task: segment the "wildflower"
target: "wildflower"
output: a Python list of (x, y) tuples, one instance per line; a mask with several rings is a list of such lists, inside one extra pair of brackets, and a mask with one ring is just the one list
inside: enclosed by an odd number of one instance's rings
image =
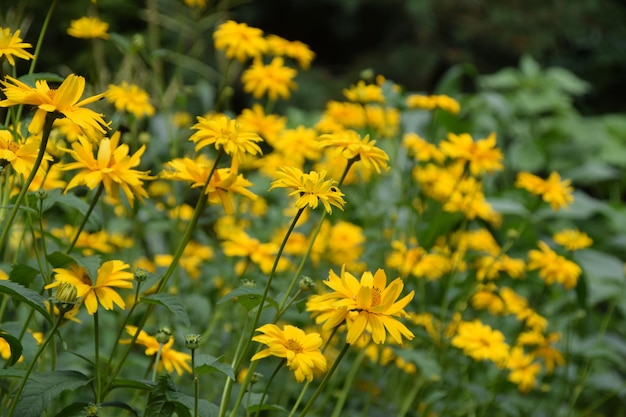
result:
[(6, 76), (6, 80), (0, 82), (4, 87), (3, 91), (7, 99), (0, 101), (0, 107), (6, 107), (16, 105), (28, 105), (37, 106), (38, 108), (29, 126), (29, 132), (36, 134), (42, 131), (46, 114), (58, 112), (87, 133), (91, 132), (106, 133), (104, 126), (108, 127), (104, 120), (102, 115), (83, 107), (102, 98), (103, 94), (94, 95), (79, 102), (79, 99), (83, 93), (85, 86), (85, 79), (80, 76), (70, 74), (57, 89), (51, 89), (45, 80), (37, 80), (35, 89), (10, 76)]
[[(33, 136), (29, 137), (26, 141), (22, 142), (15, 141), (12, 134), (7, 130), (0, 130), (0, 166), (3, 167), (10, 164), (14, 171), (23, 176), (27, 177), (33, 169), (40, 147), (40, 140)], [(48, 154), (44, 153), (44, 160), (51, 161), (52, 157)], [(39, 177), (44, 175), (44, 171), (41, 166), (37, 173)]]
[(529, 391), (537, 384), (536, 377), (541, 370), (541, 366), (535, 362), (532, 355), (525, 354), (522, 347), (517, 346), (512, 348), (509, 358), (505, 366), (510, 370), (508, 377), (509, 381), (518, 385), (519, 390), (524, 393)]
[(328, 278), (324, 283), (334, 291), (313, 299), (307, 305), (307, 311), (316, 311), (315, 303), (326, 303), (330, 309), (329, 313), (317, 318), (317, 322), (325, 321), (324, 329), (334, 328), (345, 321), (348, 328), (346, 342), (353, 345), (366, 330), (372, 335), (372, 340), (377, 344), (384, 343), (388, 332), (394, 342), (401, 344), (403, 337), (409, 340), (413, 339), (414, 335), (409, 329), (396, 318), (406, 316), (404, 308), (413, 298), (415, 292), (412, 291), (401, 299), (397, 300), (405, 284), (398, 277), (387, 286), (387, 279), (385, 273), (381, 268), (373, 274), (367, 271), (362, 274), (360, 281), (346, 271), (344, 266), (341, 271), (341, 276), (336, 275), (331, 269)]
[(70, 26), (67, 30), (67, 34), (76, 38), (89, 39), (101, 38), (99, 39), (109, 39), (109, 35), (107, 32), (109, 28), (109, 24), (100, 20), (98, 17), (82, 17), (80, 19), (70, 21)]
[(366, 240), (362, 229), (358, 226), (345, 221), (338, 221), (332, 228), (327, 239), (327, 247), (328, 257), (331, 262), (338, 265), (346, 264), (349, 267), (356, 262), (363, 252), (363, 246)]
[(293, 79), (298, 72), (292, 68), (285, 66), (282, 58), (277, 57), (272, 60), (270, 64), (266, 65), (261, 60), (256, 60), (251, 67), (245, 70), (241, 77), (244, 91), (252, 94), (254, 98), (260, 98), (266, 95), (272, 100), (276, 100), (280, 97), (287, 100), (290, 96), (290, 91), (295, 89), (296, 85)]
[(256, 102), (251, 109), (244, 109), (241, 114), (237, 119), (240, 125), (242, 130), (257, 133), (264, 141), (273, 146), (275, 140), (281, 131), (285, 128), (287, 118), (271, 114), (265, 114), (263, 107)]
[[(137, 337), (136, 343), (146, 347), (145, 353), (148, 357), (154, 355), (161, 349), (160, 360), (158, 366), (159, 371), (165, 368), (167, 372), (176, 371), (177, 375), (182, 375), (186, 371), (189, 373), (193, 372), (189, 363), (192, 356), (186, 353), (177, 351), (172, 348), (174, 342), (174, 338), (170, 337), (166, 343), (162, 344), (153, 336), (151, 336), (142, 329)], [(125, 329), (127, 333), (134, 337), (138, 330), (136, 326), (126, 325)], [(130, 339), (120, 340), (120, 343), (130, 343)]]
[(277, 56), (286, 56), (296, 60), (302, 69), (308, 69), (312, 60), (315, 56), (315, 53), (309, 49), (309, 46), (299, 41), (289, 41), (276, 35), (267, 35), (268, 53)]
[(358, 84), (352, 86), (348, 89), (344, 89), (343, 92), (344, 96), (351, 102), (364, 103), (375, 102), (384, 103), (385, 99), (381, 87), (377, 85), (373, 84), (366, 84), (362, 79), (356, 83)]
[(389, 170), (388, 164), (389, 157), (382, 149), (375, 147), (376, 141), (370, 139), (368, 134), (361, 138), (357, 132), (352, 130), (347, 130), (333, 134), (324, 134), (320, 136), (321, 141), (319, 145), (321, 148), (328, 147), (333, 147), (337, 155), (341, 155), (348, 160), (362, 161), (365, 166), (369, 169), (373, 168), (378, 174), (383, 170)]
[(302, 166), (306, 160), (314, 161), (320, 159), (321, 155), (318, 145), (317, 134), (314, 129), (310, 129), (301, 125), (294, 129), (284, 129), (277, 137), (273, 145), (275, 151), (279, 152), (295, 162), (294, 166)]
[(567, 290), (575, 287), (579, 277), (582, 273), (581, 268), (575, 263), (559, 255), (551, 249), (545, 242), (538, 241), (539, 250), (530, 250), (528, 256), (528, 270), (539, 270), (539, 275), (547, 284), (551, 284), (555, 282), (561, 283)]
[(364, 106), (365, 116), (368, 127), (374, 130), (380, 137), (385, 138), (395, 137), (399, 129), (401, 115), (398, 109), (390, 107), (386, 108), (382, 106), (374, 104), (368, 104)]
[(191, 127), (197, 131), (188, 139), (196, 144), (196, 151), (212, 144), (218, 150), (223, 149), (226, 154), (241, 159), (245, 153), (255, 155), (263, 153), (257, 142), (263, 141), (258, 134), (248, 131), (242, 130), (240, 124), (235, 120), (223, 115), (210, 118), (197, 117), (198, 123)]
[(35, 57), (24, 49), (28, 48), (32, 48), (32, 44), (23, 42), (20, 36), (20, 30), (17, 30), (12, 34), (9, 28), (0, 28), (0, 66), (5, 58), (11, 66), (15, 66), (15, 62), (14, 57), (20, 58), (25, 60), (29, 60)]
[(358, 129), (366, 126), (366, 116), (362, 105), (355, 103), (330, 101), (326, 104), (326, 108), (321, 118), (315, 126), (318, 131), (323, 132), (337, 133), (349, 128)]
[(496, 285), (492, 283), (480, 284), (471, 299), (471, 303), (472, 307), (478, 310), (487, 309), (491, 315), (496, 315), (503, 314), (505, 310), (504, 301), (495, 293)]
[(124, 310), (125, 306), (124, 300), (120, 296), (113, 288), (132, 288), (133, 273), (126, 270), (130, 265), (118, 260), (104, 262), (98, 269), (95, 284), (84, 267), (75, 264), (71, 265), (70, 269), (58, 268), (52, 269), (56, 273), (54, 282), (44, 287), (47, 289), (59, 286), (62, 282), (74, 285), (77, 291), (77, 296), (81, 298), (89, 314), (93, 315), (98, 309), (99, 304), (107, 310), (113, 310), (113, 303)]
[(456, 333), (451, 342), (453, 346), (463, 350), (465, 354), (477, 361), (486, 360), (490, 360), (498, 364), (500, 364), (507, 360), (509, 353), (509, 347), (505, 340), (504, 334), (498, 330), (494, 330), (477, 319), (471, 322), (460, 322), (457, 327)]
[(572, 229), (567, 229), (569, 230), (564, 230), (553, 235), (553, 240), (560, 245), (566, 248), (567, 250), (572, 251), (583, 249), (589, 247), (593, 244), (593, 240), (585, 233), (578, 230)]
[(328, 214), (332, 213), (331, 205), (335, 206), (342, 210), (345, 203), (343, 197), (344, 195), (335, 184), (335, 180), (325, 180), (326, 171), (317, 172), (315, 171), (305, 174), (297, 168), (291, 167), (279, 167), (277, 171), (278, 179), (272, 182), (269, 190), (277, 188), (292, 188), (295, 190), (288, 194), (291, 196), (299, 196), (295, 204), (296, 208), (301, 209), (308, 206), (315, 209), (321, 201)]
[(257, 331), (264, 334), (254, 336), (252, 340), (266, 345), (268, 347), (254, 355), (250, 360), (253, 361), (270, 356), (285, 358), (288, 368), (294, 372), (295, 379), (299, 382), (306, 381), (312, 381), (314, 373), (325, 372), (327, 367), (326, 359), (320, 350), (322, 343), (322, 337), (317, 333), (306, 333), (297, 327), (289, 325), (285, 325), (282, 330), (277, 326), (273, 324), (266, 324), (257, 329)]
[(469, 134), (465, 133), (458, 135), (452, 133), (448, 133), (447, 140), (442, 142), (440, 146), (441, 151), (447, 156), (451, 158), (461, 160), (468, 163), (472, 175), (478, 175), (495, 171), (504, 169), (502, 163), (503, 156), (501, 152), (496, 146), (496, 137), (495, 133), (491, 133), (486, 139), (479, 140), (475, 142)]
[(267, 51), (268, 47), (267, 42), (263, 37), (263, 33), (261, 29), (251, 27), (243, 23), (238, 23), (232, 20), (228, 20), (218, 26), (213, 35), (216, 50), (225, 50), (226, 57), (230, 59), (234, 58), (243, 63), (250, 58), (258, 58)]
[(499, 277), (501, 273), (505, 273), (514, 278), (519, 278), (523, 277), (525, 269), (525, 264), (523, 260), (511, 258), (505, 254), (500, 254), (495, 256), (489, 255), (478, 257), (474, 263), (474, 267), (477, 271), (476, 276), (477, 281), (482, 281), (486, 279), (495, 279)]
[(438, 163), (442, 163), (445, 157), (442, 151), (440, 150), (434, 145), (428, 142), (413, 132), (404, 134), (402, 144), (416, 160), (426, 162), (431, 160)]
[(565, 364), (565, 360), (562, 354), (552, 345), (560, 339), (560, 333), (550, 333), (550, 334), (542, 338), (540, 342), (536, 343), (537, 347), (532, 352), (533, 355), (543, 360), (546, 369), (546, 373), (549, 375), (553, 373), (555, 366), (562, 366)]
[(556, 172), (551, 172), (547, 180), (545, 180), (528, 172), (522, 172), (518, 174), (515, 184), (516, 187), (524, 189), (533, 194), (541, 196), (544, 201), (550, 204), (553, 210), (555, 211), (572, 203), (574, 199), (572, 195), (573, 190), (570, 180), (561, 181), (560, 175)]
[(143, 203), (143, 198), (149, 196), (143, 186), (143, 181), (153, 179), (148, 175), (148, 171), (140, 171), (132, 169), (140, 164), (140, 159), (146, 149), (144, 144), (134, 155), (129, 155), (129, 145), (119, 143), (121, 135), (118, 130), (111, 139), (105, 138), (100, 143), (96, 157), (94, 156), (92, 143), (85, 139), (80, 139), (72, 145), (70, 153), (75, 160), (62, 166), (63, 170), (81, 169), (67, 185), (66, 191), (72, 188), (83, 184), (92, 189), (103, 183), (106, 193), (115, 200), (119, 202), (119, 192), (121, 188), (132, 207), (136, 195)]
[(203, 9), (206, 7), (207, 1), (208, 0), (184, 0), (185, 4), (189, 7), (192, 8), (196, 8)]
[[(279, 245), (273, 242), (263, 243), (252, 237), (242, 230), (240, 230), (228, 235), (226, 239), (222, 242), (222, 247), (225, 255), (232, 257), (245, 257), (258, 266), (264, 274), (270, 274), (276, 255), (278, 251)], [(286, 259), (281, 257), (277, 266), (277, 272), (285, 271), (289, 266), (289, 262)]]
[(406, 104), (409, 109), (416, 109), (433, 110), (437, 108), (440, 108), (452, 114), (458, 114), (460, 111), (460, 104), (454, 99), (448, 96), (442, 95), (436, 95), (428, 96), (416, 94), (408, 95), (405, 100)]
[(150, 99), (147, 92), (134, 84), (130, 84), (124, 81), (119, 85), (110, 84), (107, 91), (105, 93), (105, 98), (115, 106), (116, 110), (121, 111), (127, 111), (135, 115), (135, 117), (140, 118), (146, 116), (151, 116), (155, 113), (155, 109), (150, 102)]

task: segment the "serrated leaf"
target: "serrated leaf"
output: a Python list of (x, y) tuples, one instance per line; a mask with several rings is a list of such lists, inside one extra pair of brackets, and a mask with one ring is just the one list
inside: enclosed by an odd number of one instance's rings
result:
[(46, 405), (55, 398), (65, 391), (70, 390), (75, 390), (87, 384), (91, 380), (87, 376), (79, 372), (67, 370), (68, 371), (54, 371), (31, 374), (17, 403), (14, 413), (15, 416), (26, 417), (40, 417), (44, 414)]
[(102, 261), (100, 256), (96, 255), (85, 257), (78, 255), (70, 255), (59, 251), (55, 251), (47, 256), (47, 259), (54, 268), (64, 268), (74, 263), (86, 269), (90, 278), (95, 281), (97, 276), (97, 272), (101, 265)]
[(147, 295), (141, 298), (141, 302), (160, 305), (167, 308), (169, 310), (178, 318), (181, 320), (186, 327), (191, 327), (189, 316), (185, 307), (179, 297), (168, 294), (150, 294), (152, 295)]
[(195, 368), (198, 373), (201, 374), (213, 372), (219, 372), (225, 375), (234, 381), (235, 379), (234, 371), (231, 365), (219, 362), (219, 358), (204, 354), (200, 354), (195, 356)]
[(6, 294), (17, 300), (25, 303), (41, 314), (48, 322), (52, 323), (52, 319), (48, 312), (44, 303), (45, 299), (38, 293), (28, 288), (26, 288), (19, 284), (6, 280), (0, 280), (0, 293)]
[(175, 391), (176, 388), (169, 375), (165, 374), (159, 377), (156, 386), (151, 391), (148, 398), (148, 403), (144, 413), (144, 417), (171, 417), (174, 413), (176, 409), (175, 405), (167, 398), (167, 391)]
[(28, 288), (30, 285), (40, 272), (39, 270), (30, 266), (21, 264), (13, 265), (9, 274), (9, 280), (20, 284)]
[[(263, 292), (262, 288), (242, 286), (233, 290), (218, 301), (219, 304), (235, 299), (249, 311), (259, 305)], [(278, 310), (278, 304), (276, 300), (268, 296), (265, 301)]]
[[(65, 194), (58, 190), (53, 190), (49, 192), (48, 196), (44, 202), (42, 207), (44, 211), (50, 209), (53, 205), (58, 204), (70, 209), (76, 210), (83, 216), (87, 215), (89, 208), (89, 204), (73, 194)], [(96, 228), (102, 224), (102, 219), (96, 211), (93, 211), (89, 214), (88, 223)]]
[(22, 345), (19, 340), (15, 337), (5, 332), (4, 330), (0, 329), (0, 338), (4, 339), (9, 346), (11, 355), (7, 362), (9, 367), (13, 365), (18, 361), (22, 354), (23, 349)]
[(77, 262), (72, 256), (60, 251), (56, 251), (48, 254), (46, 258), (51, 265), (55, 268), (62, 268)]

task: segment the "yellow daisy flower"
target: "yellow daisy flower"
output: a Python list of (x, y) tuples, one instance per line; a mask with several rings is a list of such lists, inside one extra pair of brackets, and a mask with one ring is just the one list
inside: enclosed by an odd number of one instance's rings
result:
[(504, 363), (509, 358), (509, 346), (505, 341), (505, 337), (503, 333), (498, 330), (494, 330), (477, 319), (471, 322), (460, 322), (457, 327), (456, 334), (451, 340), (452, 345), (462, 350), (468, 356), (477, 361), (490, 360), (498, 364)]
[(155, 109), (150, 102), (150, 98), (145, 90), (134, 84), (130, 84), (124, 81), (119, 85), (110, 84), (107, 91), (105, 93), (106, 100), (114, 104), (117, 111), (127, 111), (135, 115), (135, 117), (140, 118), (154, 115)]
[(109, 39), (109, 35), (107, 32), (109, 28), (109, 24), (96, 17), (83, 17), (71, 21), (70, 26), (67, 30), (67, 32), (71, 37), (86, 39), (94, 39), (98, 38), (103, 39)]
[(528, 270), (539, 270), (539, 275), (547, 284), (551, 284), (555, 282), (561, 283), (567, 290), (575, 287), (582, 272), (581, 268), (575, 263), (559, 255), (555, 252), (543, 241), (538, 241), (539, 250), (530, 250), (528, 256)]
[(113, 288), (133, 288), (133, 273), (127, 271), (130, 265), (118, 260), (104, 262), (98, 270), (95, 284), (84, 267), (73, 264), (70, 269), (58, 268), (52, 269), (56, 273), (55, 280), (52, 284), (45, 286), (46, 289), (57, 287), (60, 283), (65, 282), (74, 285), (76, 288), (78, 297), (82, 298), (82, 302), (86, 307), (89, 314), (92, 315), (98, 310), (99, 305), (108, 310), (113, 310), (113, 303), (124, 310), (126, 304), (122, 298)]
[(522, 347), (517, 346), (512, 348), (506, 367), (510, 370), (508, 377), (509, 381), (517, 385), (520, 392), (526, 393), (536, 386), (537, 382), (536, 378), (541, 370), (541, 366), (535, 361), (533, 356), (525, 353)]
[(583, 249), (589, 247), (593, 244), (593, 240), (585, 233), (578, 230), (572, 229), (567, 229), (554, 234), (553, 236), (553, 240), (560, 245), (566, 248), (567, 250), (572, 251)]
[(25, 50), (27, 48), (32, 48), (32, 44), (23, 42), (20, 36), (20, 30), (17, 30), (12, 34), (9, 28), (0, 28), (0, 66), (5, 58), (11, 66), (15, 66), (15, 58), (20, 58), (26, 60), (34, 59), (33, 55)]
[[(14, 171), (23, 176), (27, 177), (33, 169), (40, 147), (40, 140), (33, 136), (29, 137), (25, 142), (19, 142), (15, 141), (13, 136), (9, 130), (0, 130), (0, 166), (3, 167), (10, 164)], [(52, 157), (45, 152), (44, 157), (44, 161), (52, 161)], [(45, 172), (41, 166), (37, 173), (41, 178)]]
[[(192, 374), (192, 370), (190, 365), (191, 355), (187, 353), (177, 351), (172, 348), (174, 341), (172, 336), (168, 342), (161, 345), (154, 336), (151, 336), (142, 329), (137, 337), (136, 343), (146, 347), (145, 352), (146, 356), (154, 356), (161, 348), (160, 359), (157, 369), (162, 370), (163, 368), (170, 373), (174, 371), (179, 375), (183, 375), (184, 371)], [(137, 326), (126, 325), (125, 330), (129, 335), (134, 336), (137, 332)], [(126, 344), (130, 343), (130, 339), (126, 339), (119, 342)]]
[(312, 381), (314, 373), (321, 373), (326, 371), (327, 365), (326, 359), (321, 352), (322, 338), (318, 333), (306, 333), (298, 327), (286, 325), (281, 329), (277, 326), (273, 324), (267, 324), (258, 328), (257, 331), (264, 334), (254, 336), (251, 340), (267, 345), (266, 349), (260, 351), (251, 358), (251, 362), (257, 360), (270, 356), (280, 357), (286, 359), (286, 363), (290, 370), (294, 372), (294, 376), (298, 382), (308, 381)]
[(266, 95), (272, 100), (276, 100), (280, 97), (287, 100), (290, 96), (290, 92), (296, 88), (296, 84), (293, 80), (297, 73), (295, 69), (285, 66), (283, 59), (279, 57), (275, 57), (270, 64), (266, 65), (260, 60), (255, 60), (251, 67), (245, 70), (241, 77), (245, 92), (252, 93), (253, 97), (258, 99)]
[(341, 155), (348, 160), (362, 161), (365, 166), (369, 169), (374, 169), (378, 174), (383, 170), (389, 170), (388, 162), (390, 157), (381, 149), (375, 146), (376, 141), (370, 140), (369, 135), (365, 135), (362, 139), (355, 130), (345, 130), (345, 131), (332, 134), (324, 134), (320, 136), (320, 148), (333, 147), (335, 155)]
[(143, 181), (153, 179), (148, 175), (148, 171), (140, 171), (132, 169), (140, 164), (140, 159), (145, 150), (145, 144), (133, 155), (129, 155), (129, 145), (119, 143), (121, 135), (118, 130), (111, 139), (105, 138), (100, 143), (96, 157), (94, 157), (93, 146), (87, 139), (80, 139), (72, 144), (71, 156), (76, 160), (63, 165), (61, 169), (66, 170), (81, 169), (71, 180), (67, 186), (66, 191), (79, 185), (85, 185), (92, 190), (102, 183), (108, 195), (119, 202), (120, 187), (132, 207), (136, 196), (140, 201), (149, 196), (143, 186)]
[(496, 146), (496, 137), (495, 133), (491, 133), (486, 139), (479, 140), (475, 142), (469, 134), (465, 133), (458, 135), (452, 133), (448, 133), (447, 140), (440, 143), (440, 148), (443, 153), (450, 158), (464, 161), (468, 163), (472, 175), (479, 175), (496, 171), (503, 170), (502, 162), (503, 156), (501, 152)]
[(335, 184), (335, 180), (325, 180), (326, 171), (315, 172), (315, 171), (305, 174), (298, 168), (284, 166), (277, 169), (277, 179), (271, 183), (270, 190), (277, 188), (292, 188), (295, 190), (288, 194), (291, 196), (298, 196), (295, 206), (299, 209), (306, 207), (316, 208), (321, 201), (326, 211), (330, 214), (332, 213), (331, 205), (335, 206), (342, 210), (345, 203), (343, 199), (344, 195)]
[(195, 149), (197, 151), (207, 146), (213, 145), (217, 149), (223, 149), (225, 153), (243, 160), (244, 154), (258, 155), (262, 153), (260, 146), (256, 142), (262, 142), (261, 137), (256, 133), (242, 129), (242, 126), (235, 120), (223, 115), (219, 115), (211, 118), (197, 117), (198, 123), (191, 127), (197, 131), (188, 139), (196, 144)]
[(267, 42), (263, 37), (263, 33), (261, 29), (251, 27), (244, 23), (238, 23), (232, 20), (228, 20), (218, 26), (213, 35), (214, 39), (215, 48), (219, 50), (224, 50), (227, 58), (233, 58), (243, 63), (250, 58), (258, 58), (267, 51), (268, 47)]
[(308, 69), (315, 55), (315, 53), (309, 49), (307, 45), (299, 41), (290, 41), (276, 35), (268, 35), (266, 39), (268, 46), (268, 53), (277, 56), (286, 56), (296, 60), (302, 69)]
[(561, 181), (560, 175), (556, 172), (551, 172), (547, 180), (545, 180), (528, 172), (520, 172), (516, 178), (515, 186), (526, 190), (533, 194), (541, 196), (544, 201), (550, 204), (553, 210), (555, 211), (562, 207), (566, 207), (572, 203), (574, 199), (572, 195), (573, 190), (570, 180)]
[(3, 90), (6, 98), (0, 102), (0, 107), (6, 107), (16, 105), (30, 105), (38, 107), (29, 127), (29, 132), (36, 134), (42, 131), (46, 114), (58, 112), (75, 124), (82, 128), (86, 134), (94, 131), (103, 134), (107, 133), (104, 127), (108, 127), (104, 120), (102, 115), (84, 107), (86, 105), (94, 102), (102, 98), (104, 94), (98, 94), (79, 101), (85, 87), (85, 79), (80, 76), (70, 74), (57, 89), (51, 89), (46, 81), (38, 80), (34, 88), (10, 76), (6, 76), (6, 80), (0, 82), (4, 86)]
[(287, 119), (284, 117), (272, 114), (265, 114), (264, 107), (257, 103), (252, 106), (252, 109), (244, 109), (241, 114), (237, 118), (242, 130), (257, 133), (265, 142), (274, 147), (274, 141), (283, 129), (285, 128)]

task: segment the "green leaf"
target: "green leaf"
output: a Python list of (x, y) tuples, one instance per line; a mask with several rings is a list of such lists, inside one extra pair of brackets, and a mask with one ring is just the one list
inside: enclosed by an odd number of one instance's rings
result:
[(492, 207), (496, 211), (501, 214), (506, 215), (516, 215), (521, 217), (525, 217), (528, 213), (528, 210), (523, 205), (516, 201), (512, 199), (506, 198), (488, 198), (488, 202)]
[(65, 79), (58, 74), (46, 72), (42, 72), (40, 73), (36, 73), (24, 75), (19, 78), (19, 80), (32, 87), (35, 87), (35, 82), (39, 80), (43, 80), (51, 82), (62, 83)]
[(151, 390), (148, 399), (148, 403), (144, 413), (144, 417), (171, 417), (174, 413), (176, 409), (175, 405), (167, 397), (166, 393), (169, 391), (175, 391), (176, 388), (169, 375), (164, 374), (158, 377), (157, 385)]
[(617, 257), (591, 249), (574, 252), (573, 257), (574, 261), (582, 268), (585, 274), (589, 303), (593, 305), (605, 300), (613, 298), (621, 294), (622, 282), (624, 278), (624, 264)]
[(150, 390), (154, 388), (155, 384), (153, 381), (147, 380), (142, 380), (120, 379), (115, 379), (111, 385), (111, 389), (121, 388), (126, 389), (146, 390)]
[(219, 372), (227, 376), (234, 381), (235, 379), (234, 371), (231, 365), (219, 362), (219, 358), (204, 354), (200, 354), (195, 356), (195, 365), (196, 371), (200, 374), (208, 373), (213, 372)]
[(55, 417), (68, 417), (79, 416), (81, 417), (85, 415), (85, 408), (91, 403), (85, 402), (75, 402), (65, 407), (56, 414)]
[(8, 361), (8, 366), (14, 365), (19, 359), (22, 354), (23, 349), (21, 344), (19, 340), (13, 336), (7, 333), (2, 329), (0, 329), (0, 338), (4, 339), (8, 344), (10, 349), (11, 355)]
[[(217, 417), (219, 414), (219, 407), (212, 403), (208, 401), (203, 399), (199, 399), (198, 404), (198, 413), (200, 417)], [(178, 392), (176, 398), (171, 400), (180, 407), (183, 407), (188, 410), (194, 410), (194, 397)], [(179, 408), (177, 408), (177, 412), (179, 412)]]
[(151, 294), (141, 298), (141, 301), (147, 303), (152, 304), (156, 304), (165, 307), (173, 313), (177, 318), (181, 320), (186, 327), (191, 327), (189, 316), (184, 305), (179, 297), (168, 294)]
[(534, 140), (529, 140), (527, 141), (518, 141), (514, 143), (509, 147), (508, 156), (510, 163), (509, 167), (514, 170), (519, 171), (526, 171), (535, 172), (540, 170), (545, 166), (546, 160), (545, 153), (538, 142)]
[[(249, 311), (259, 305), (263, 292), (262, 288), (242, 286), (233, 290), (218, 301), (219, 304), (235, 299)], [(268, 296), (265, 301), (278, 310), (278, 305), (277, 301)]]
[(52, 323), (52, 319), (48, 312), (44, 303), (45, 299), (38, 293), (19, 284), (6, 280), (0, 280), (0, 293), (7, 294), (13, 298), (25, 303), (41, 314), (48, 322)]
[(74, 263), (77, 263), (75, 259), (71, 256), (63, 252), (59, 251), (56, 251), (48, 254), (46, 258), (51, 265), (55, 268), (64, 268)]
[(56, 371), (37, 373), (31, 375), (26, 384), (14, 412), (14, 416), (27, 417), (40, 417), (44, 414), (45, 408), (51, 401), (62, 393), (67, 390), (75, 390), (86, 385), (91, 380), (86, 376), (78, 371)]
[[(59, 189), (49, 190), (47, 198), (43, 201), (42, 208), (44, 212), (48, 210), (57, 204), (69, 209), (76, 210), (84, 217), (87, 213), (89, 208), (89, 204), (73, 194), (65, 194)], [(95, 227), (99, 227), (102, 223), (102, 219), (98, 213), (94, 211), (89, 214), (88, 224)]]
[(90, 278), (95, 281), (97, 276), (97, 272), (102, 262), (101, 258), (97, 255), (85, 257), (78, 255), (69, 255), (63, 252), (55, 251), (47, 256), (47, 259), (54, 268), (64, 268), (72, 264), (77, 264), (85, 268)]
[(420, 370), (423, 376), (428, 380), (434, 380), (441, 377), (441, 369), (437, 361), (425, 352), (417, 350), (399, 350), (395, 353), (403, 359), (415, 364)]
[(26, 287), (29, 287), (40, 272), (39, 270), (27, 265), (19, 264), (14, 264), (11, 269), (9, 276), (9, 280), (20, 284)]

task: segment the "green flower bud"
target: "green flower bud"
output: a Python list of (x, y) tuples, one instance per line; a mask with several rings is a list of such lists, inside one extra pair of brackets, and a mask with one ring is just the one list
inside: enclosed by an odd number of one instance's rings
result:
[(258, 372), (254, 372), (250, 380), (250, 384), (254, 384), (258, 382), (263, 378), (263, 374), (262, 374)]
[(170, 339), (172, 334), (171, 330), (167, 327), (162, 327), (157, 331), (156, 335), (156, 339), (160, 344), (164, 344), (168, 342), (169, 342)]
[(38, 191), (37, 189), (36, 195), (39, 200), (44, 200), (48, 197), (48, 193), (46, 190), (40, 189)]
[(197, 349), (199, 345), (201, 338), (202, 337), (198, 334), (189, 334), (185, 336), (185, 345), (188, 349), (193, 350)]
[(299, 282), (299, 287), (300, 291), (305, 292), (310, 290), (314, 288), (315, 287), (315, 283), (312, 278), (311, 278), (307, 276), (303, 276)]
[(100, 414), (100, 408), (97, 404), (90, 403), (90, 404), (86, 406), (84, 410), (85, 412), (86, 417), (98, 417)]
[(134, 279), (139, 282), (144, 282), (148, 277), (148, 272), (145, 270), (141, 268), (136, 268), (134, 272)]
[(64, 313), (72, 309), (76, 305), (77, 299), (77, 290), (75, 286), (69, 283), (65, 282), (61, 282), (56, 288), (56, 304), (60, 311)]
[(242, 280), (242, 286), (245, 287), (253, 288), (256, 287), (256, 282), (253, 280), (246, 279)]

